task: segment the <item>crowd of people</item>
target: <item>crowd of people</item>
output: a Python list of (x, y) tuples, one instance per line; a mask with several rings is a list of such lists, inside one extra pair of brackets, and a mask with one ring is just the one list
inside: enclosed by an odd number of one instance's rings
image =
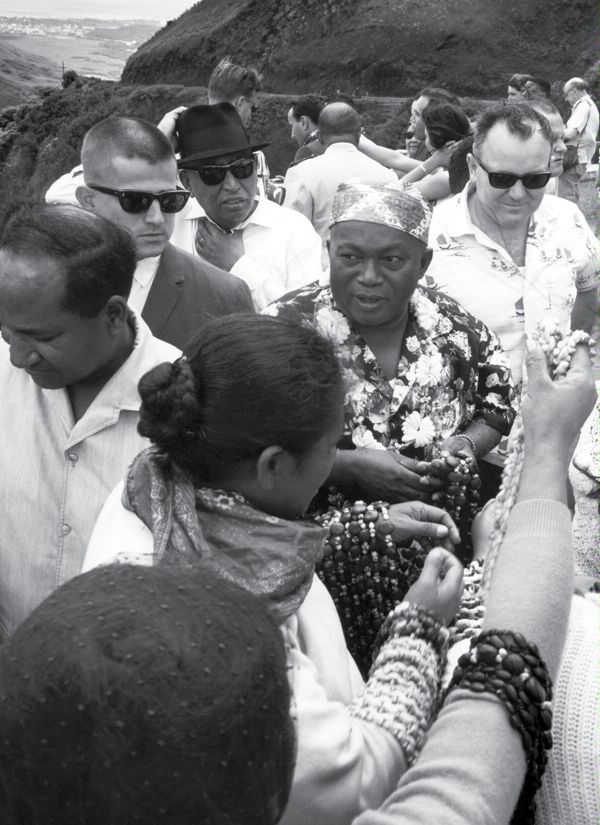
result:
[(597, 403), (598, 241), (577, 203), (596, 148), (598, 110), (577, 76), (563, 84), (571, 114), (565, 125), (544, 77), (514, 74), (505, 99), (488, 105), (472, 123), (454, 93), (427, 87), (413, 101), (406, 145), (390, 149), (371, 140), (352, 101), (308, 94), (291, 101), (286, 116), (297, 150), (282, 182), (271, 178), (264, 149), (247, 134), (262, 91), (260, 74), (225, 57), (209, 79), (208, 102), (166, 112), (157, 125), (132, 116), (110, 116), (86, 132), (79, 165), (50, 186), (44, 200), (14, 214), (0, 234), (0, 357), (3, 518), (0, 524), (0, 821), (5, 825), (273, 825), (426, 825), (596, 825), (598, 818), (598, 408)]

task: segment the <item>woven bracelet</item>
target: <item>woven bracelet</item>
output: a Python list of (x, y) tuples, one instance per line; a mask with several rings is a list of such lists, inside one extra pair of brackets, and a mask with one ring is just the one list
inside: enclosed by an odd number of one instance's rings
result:
[(415, 603), (404, 601), (395, 607), (388, 615), (378, 632), (373, 654), (374, 661), (386, 639), (399, 636), (408, 636), (424, 640), (431, 645), (439, 658), (445, 654), (449, 635), (449, 631), (432, 612)]
[(536, 807), (535, 796), (541, 784), (547, 761), (547, 752), (552, 746), (551, 728), (552, 724), (552, 682), (536, 645), (527, 642), (520, 633), (493, 630), (483, 632), (471, 640), (471, 650), (460, 657), (448, 689), (461, 688), (478, 693), (489, 692), (497, 696), (508, 710), (510, 723), (519, 733), (524, 747), (527, 765), (527, 773), (512, 821), (516, 825), (533, 825)]

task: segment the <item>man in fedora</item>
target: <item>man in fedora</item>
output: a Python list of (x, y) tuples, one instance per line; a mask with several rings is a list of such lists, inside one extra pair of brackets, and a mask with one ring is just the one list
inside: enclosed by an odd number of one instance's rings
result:
[(193, 195), (184, 211), (177, 216), (172, 240), (179, 248), (196, 255), (244, 280), (249, 286), (256, 308), (261, 309), (288, 292), (318, 280), (321, 275), (321, 240), (308, 220), (302, 215), (258, 196), (255, 152), (267, 144), (251, 144), (237, 110), (229, 103), (194, 106), (179, 114), (177, 121), (177, 135), (180, 154), (179, 166), (181, 180)]
[(184, 253), (169, 242), (176, 215), (184, 207), (190, 194), (181, 188), (178, 180), (176, 159), (170, 142), (153, 124), (137, 118), (112, 116), (93, 126), (85, 135), (81, 154), (82, 164), (51, 187), (46, 196), (47, 201), (76, 203), (127, 229), (135, 242), (137, 262), (128, 303), (146, 322), (155, 336), (182, 350), (206, 320), (235, 312), (253, 311), (253, 304), (246, 284), (208, 262)]

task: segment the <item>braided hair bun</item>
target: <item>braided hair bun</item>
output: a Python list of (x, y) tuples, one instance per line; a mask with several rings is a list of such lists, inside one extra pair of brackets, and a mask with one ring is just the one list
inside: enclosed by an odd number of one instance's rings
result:
[(201, 406), (198, 398), (196, 378), (189, 363), (184, 356), (171, 363), (165, 362), (153, 368), (140, 379), (138, 388), (142, 402), (138, 431), (161, 448), (182, 440), (193, 440), (199, 433), (200, 428)]

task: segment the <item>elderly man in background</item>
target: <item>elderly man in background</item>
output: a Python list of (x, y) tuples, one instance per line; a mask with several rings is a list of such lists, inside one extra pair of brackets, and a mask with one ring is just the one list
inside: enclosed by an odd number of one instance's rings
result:
[(256, 151), (266, 144), (252, 144), (234, 107), (229, 102), (210, 106), (195, 106), (180, 114), (177, 121), (177, 134), (180, 152), (179, 168), (182, 180), (194, 196), (176, 221), (173, 242), (183, 250), (197, 255), (244, 280), (249, 286), (256, 308), (260, 309), (290, 291), (318, 279), (321, 274), (321, 240), (307, 219), (298, 213), (258, 196)]
[(456, 300), (494, 331), (509, 355), (515, 385), (521, 382), (526, 336), (542, 321), (553, 317), (566, 331), (571, 327), (591, 331), (598, 309), (598, 242), (578, 208), (564, 199), (545, 194), (545, 188), (551, 176), (550, 160), (555, 139), (547, 119), (526, 104), (501, 103), (484, 111), (477, 121), (472, 154), (468, 158), (471, 179), (463, 191), (435, 207), (430, 236), (434, 254), (428, 275), (441, 291)]
[(475, 458), (485, 454), (509, 431), (513, 418), (513, 392), (507, 360), (492, 332), (449, 297), (419, 285), (433, 255), (427, 245), (431, 210), (418, 191), (395, 184), (342, 184), (333, 204), (330, 243), (330, 286), (312, 286), (298, 291), (268, 309), (269, 314), (314, 326), (334, 343), (346, 378), (345, 430), (329, 482), (349, 497), (383, 498), (391, 502), (429, 498), (445, 484), (432, 476), (429, 461), (438, 449), (453, 454), (461, 452)]
[(587, 92), (587, 84), (582, 78), (572, 78), (564, 85), (564, 95), (566, 100), (571, 106), (571, 114), (566, 124), (565, 138), (567, 145), (575, 156), (572, 162), (564, 171), (559, 180), (559, 195), (577, 204), (579, 203), (580, 189), (580, 182), (596, 150), (599, 122), (599, 112), (597, 106)]
[(300, 97), (291, 103), (287, 116), (289, 125), (291, 129), (291, 137), (298, 145), (292, 165), (319, 155), (323, 154), (325, 148), (319, 140), (318, 126), (319, 116), (325, 105), (324, 99), (319, 95), (309, 94)]
[(354, 108), (343, 102), (333, 102), (324, 107), (318, 120), (319, 140), (324, 148), (324, 154), (288, 169), (284, 182), (286, 193), (284, 205), (305, 215), (322, 239), (324, 262), (327, 266), (326, 243), (328, 239), (332, 204), (339, 185), (344, 182), (384, 183), (397, 181), (397, 177), (393, 171), (364, 155), (357, 148), (361, 133), (361, 118)]
[(135, 246), (129, 234), (115, 223), (75, 206), (37, 206), (13, 218), (0, 237), (0, 324), (4, 341), (0, 341), (0, 384), (3, 388), (0, 409), (0, 487), (2, 491), (2, 516), (0, 523), (0, 636), (11, 631), (56, 587), (80, 573), (89, 537), (107, 495), (124, 474), (131, 460), (147, 443), (137, 430), (140, 401), (137, 390), (138, 379), (155, 365), (178, 356), (179, 350), (153, 337), (145, 322), (126, 305), (136, 264)]
[(47, 201), (72, 202), (73, 198), (83, 207), (119, 224), (129, 231), (135, 241), (137, 262), (128, 302), (144, 319), (155, 336), (182, 349), (206, 320), (235, 312), (254, 311), (248, 287), (240, 280), (207, 262), (180, 251), (169, 242), (174, 226), (175, 215), (185, 207), (190, 194), (179, 185), (176, 160), (169, 140), (152, 123), (136, 118), (112, 116), (98, 123), (87, 132), (82, 145), (82, 175), (75, 170), (50, 188), (45, 196)]

